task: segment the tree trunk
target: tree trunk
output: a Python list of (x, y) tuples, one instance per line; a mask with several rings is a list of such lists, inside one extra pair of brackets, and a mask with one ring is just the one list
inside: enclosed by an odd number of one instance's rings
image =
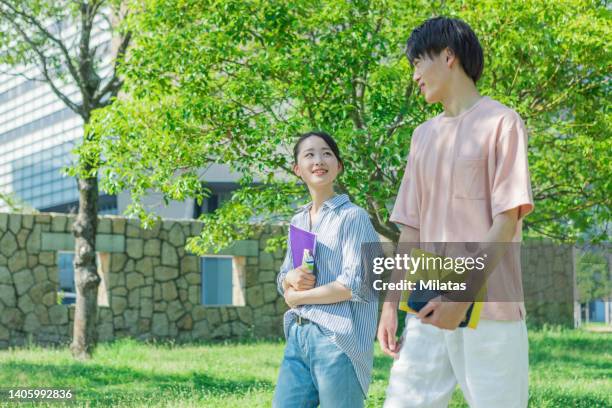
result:
[(73, 356), (78, 359), (89, 359), (97, 342), (97, 294), (100, 281), (97, 271), (96, 252), (95, 253), (96, 244), (98, 193), (98, 182), (97, 177), (78, 179), (79, 199), (79, 211), (73, 227), (73, 232), (75, 239), (75, 248), (74, 265), (76, 289), (76, 303), (73, 333), (73, 341), (70, 347)]

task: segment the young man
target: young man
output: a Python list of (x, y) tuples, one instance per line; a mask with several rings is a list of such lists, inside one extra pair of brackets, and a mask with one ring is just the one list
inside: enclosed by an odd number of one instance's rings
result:
[[(419, 126), (413, 133), (407, 165), (391, 217), (401, 228), (400, 242), (478, 242), (483, 243), (520, 242), (522, 218), (534, 209), (527, 162), (527, 135), (524, 124), (517, 113), (492, 99), (480, 95), (475, 85), (483, 71), (483, 53), (477, 37), (469, 26), (461, 20), (439, 17), (427, 21), (413, 31), (407, 43), (407, 56), (414, 68), (413, 78), (428, 103), (442, 103), (444, 112)], [(528, 398), (528, 344), (520, 274), (520, 258), (507, 252), (500, 263), (506, 287), (516, 301), (485, 302), (477, 329), (458, 328), (470, 304), (466, 302), (442, 302), (437, 298), (429, 302), (417, 315), (408, 317), (401, 347), (396, 340), (397, 320), (397, 302), (390, 301), (384, 304), (377, 336), (384, 352), (397, 359), (392, 366), (385, 407), (446, 407), (458, 383), (470, 407), (487, 408), (526, 407)]]

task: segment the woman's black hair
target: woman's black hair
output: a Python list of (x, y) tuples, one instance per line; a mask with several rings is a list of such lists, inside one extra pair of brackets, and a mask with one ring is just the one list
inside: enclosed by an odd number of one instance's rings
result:
[(298, 159), (299, 149), (303, 141), (310, 137), (315, 136), (322, 138), (326, 143), (329, 147), (335, 156), (338, 161), (344, 169), (344, 165), (340, 155), (339, 149), (335, 141), (332, 136), (325, 132), (321, 131), (310, 131), (300, 135), (293, 148), (294, 163), (297, 163)]
[(483, 50), (479, 41), (476, 35), (469, 25), (460, 19), (443, 17), (435, 17), (426, 21), (413, 30), (407, 42), (406, 51), (407, 57), (412, 65), (416, 58), (420, 58), (427, 54), (430, 58), (438, 54), (443, 50), (448, 47), (458, 58), (465, 73), (476, 83), (482, 75), (484, 64)]

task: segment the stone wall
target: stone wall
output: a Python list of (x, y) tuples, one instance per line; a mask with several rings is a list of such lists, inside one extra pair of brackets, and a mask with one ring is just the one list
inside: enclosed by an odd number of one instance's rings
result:
[[(186, 238), (200, 233), (202, 225), (195, 221), (165, 220), (149, 231), (141, 229), (137, 220), (129, 220), (123, 217), (103, 216), (99, 218), (97, 248), (103, 280), (99, 294), (99, 338), (103, 341), (128, 336), (140, 339), (174, 339), (180, 342), (250, 336), (261, 337), (282, 337), (282, 316), (286, 309), (283, 298), (277, 293), (275, 279), (284, 255), (281, 251), (271, 254), (263, 251), (266, 239), (272, 234), (285, 234), (279, 227), (268, 227), (253, 239), (237, 242), (222, 254), (234, 256), (234, 304), (230, 306), (206, 306), (201, 303), (201, 281), (200, 258), (184, 251)], [(74, 240), (70, 231), (74, 218), (65, 214), (48, 214), (26, 215), (0, 213), (0, 348), (32, 342), (43, 344), (67, 343), (71, 338), (74, 306), (58, 304), (58, 251), (74, 251)], [(523, 280), (525, 290), (528, 321), (531, 325), (550, 324), (573, 325), (575, 292), (572, 248), (530, 242), (522, 252)]]
[[(165, 220), (149, 231), (141, 229), (137, 220), (130, 220), (123, 217), (103, 216), (99, 218), (97, 245), (100, 272), (103, 278), (99, 295), (98, 333), (101, 341), (129, 336), (141, 339), (174, 339), (181, 341), (251, 336), (262, 337), (282, 336), (282, 315), (286, 309), (283, 299), (277, 293), (275, 279), (284, 254), (279, 251), (274, 254), (263, 252), (265, 238), (271, 233), (282, 233), (279, 227), (268, 227), (255, 239), (237, 242), (222, 254), (234, 256), (234, 306), (205, 306), (201, 304), (201, 283), (200, 258), (184, 251), (186, 237), (198, 235), (202, 227), (200, 222)], [(58, 251), (74, 251), (74, 240), (70, 231), (74, 218), (65, 214), (38, 214), (34, 215), (0, 214), (0, 348), (32, 342), (43, 344), (67, 343), (71, 338), (74, 306), (58, 304), (59, 279), (57, 261)]]
[(521, 250), (521, 259), (525, 305), (527, 312), (527, 323), (532, 326), (540, 326), (544, 324), (574, 327), (575, 323), (575, 312), (577, 295), (575, 277), (575, 259), (573, 246), (565, 245), (559, 245), (546, 241), (532, 240), (523, 243)]

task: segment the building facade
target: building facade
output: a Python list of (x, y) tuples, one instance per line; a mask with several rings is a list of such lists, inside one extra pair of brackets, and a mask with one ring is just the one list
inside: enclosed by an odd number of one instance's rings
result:
[[(83, 120), (57, 97), (48, 84), (40, 80), (40, 68), (35, 66), (19, 67), (9, 67), (3, 66), (0, 75), (0, 193), (9, 194), (27, 207), (46, 212), (75, 213), (78, 208), (78, 192), (76, 179), (62, 175), (61, 169), (73, 163), (72, 151), (83, 139)], [(162, 200), (153, 191), (147, 201), (153, 211), (163, 217), (176, 218), (194, 218), (205, 212), (213, 212), (236, 186), (236, 178), (225, 167), (216, 165), (201, 171), (207, 179), (207, 186), (213, 193), (200, 207), (192, 200), (179, 203), (174, 202), (167, 206), (157, 205)], [(103, 78), (112, 71), (111, 35), (106, 21), (99, 16), (94, 23), (91, 39), (91, 48), (96, 47), (100, 60), (99, 74)], [(99, 214), (121, 214), (130, 202), (129, 192), (122, 193), (117, 197), (100, 192)], [(60, 91), (75, 103), (80, 102), (80, 93), (75, 84), (68, 83), (58, 86)], [(76, 27), (68, 26), (61, 27), (49, 26), (49, 30), (58, 32), (67, 44), (77, 35)], [(8, 205), (0, 199), (0, 211), (8, 211)]]
[[(0, 192), (9, 194), (28, 207), (43, 211), (69, 212), (78, 209), (78, 191), (75, 179), (63, 175), (60, 170), (72, 162), (71, 150), (83, 139), (83, 120), (59, 99), (48, 84), (40, 80), (40, 68), (36, 66), (23, 66), (21, 67), (2, 67), (2, 71), (7, 73), (0, 74)], [(109, 31), (104, 29), (100, 18), (92, 32), (91, 47), (97, 47), (101, 60), (100, 73), (102, 77), (109, 74), (111, 68), (110, 37)], [(116, 197), (101, 194), (99, 207), (101, 213), (117, 213)], [(76, 86), (70, 82), (58, 86), (59, 90), (77, 104), (80, 100), (80, 93)], [(55, 32), (68, 42), (77, 35), (76, 27), (65, 27), (51, 26), (47, 28)], [(0, 201), (0, 211), (8, 209), (6, 203)]]

